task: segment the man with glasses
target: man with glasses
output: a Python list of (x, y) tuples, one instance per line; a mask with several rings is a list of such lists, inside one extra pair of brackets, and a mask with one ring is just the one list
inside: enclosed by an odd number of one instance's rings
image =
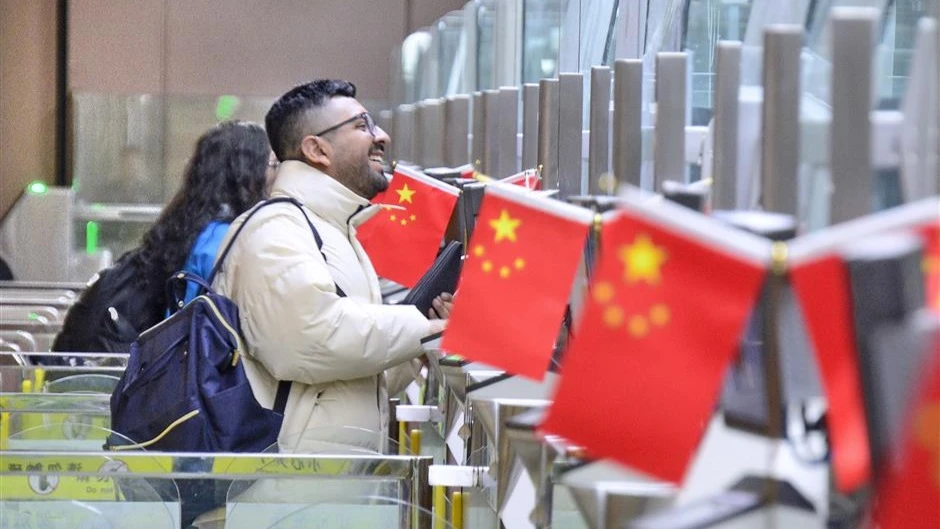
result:
[[(346, 81), (318, 80), (291, 89), (273, 104), (266, 117), (266, 128), (273, 151), (280, 162), (270, 196), (288, 196), (301, 202), (304, 211), (288, 203), (270, 205), (252, 217), (235, 241), (214, 284), (220, 292), (232, 298), (239, 305), (241, 324), (249, 352), (245, 357), (245, 369), (257, 400), (264, 406), (272, 408), (280, 381), (292, 381), (278, 444), (281, 451), (314, 452), (340, 445), (381, 451), (387, 437), (388, 395), (399, 392), (414, 377), (414, 361), (424, 353), (420, 339), (444, 329), (450, 304), (438, 298), (430, 315), (423, 315), (413, 306), (383, 306), (378, 280), (369, 259), (356, 238), (356, 228), (379, 210), (368, 201), (389, 186), (383, 170), (385, 148), (390, 139), (355, 98), (356, 88)], [(320, 250), (304, 215), (311, 221), (323, 242)], [(243, 215), (230, 228), (223, 246), (242, 223)]]

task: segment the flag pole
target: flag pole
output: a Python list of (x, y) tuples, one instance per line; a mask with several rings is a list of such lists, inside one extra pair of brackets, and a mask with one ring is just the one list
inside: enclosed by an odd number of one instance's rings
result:
[[(780, 362), (780, 335), (778, 327), (781, 310), (781, 294), (786, 282), (788, 250), (786, 243), (777, 240), (771, 247), (771, 267), (766, 281), (762, 327), (764, 385), (766, 392), (767, 421), (765, 434), (772, 440), (774, 447), (778, 447), (780, 440), (785, 437), (783, 418), (783, 401), (782, 378)], [(779, 482), (774, 479), (765, 479), (764, 484), (763, 497), (765, 506), (777, 503), (779, 495)], [(776, 448), (770, 451), (769, 465), (772, 469), (777, 452)]]

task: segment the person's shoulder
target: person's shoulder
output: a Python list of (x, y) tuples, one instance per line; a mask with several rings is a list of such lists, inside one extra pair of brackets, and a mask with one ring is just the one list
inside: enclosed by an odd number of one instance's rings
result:
[(304, 204), (297, 200), (293, 201), (288, 201), (278, 201), (265, 206), (259, 211), (249, 220), (249, 224), (256, 222), (256, 219), (260, 220), (259, 224), (263, 223), (270, 220), (283, 220), (295, 224), (306, 226), (307, 219), (316, 222), (323, 220), (322, 214), (311, 208), (309, 204)]
[(194, 250), (199, 251), (207, 247), (212, 247), (214, 252), (214, 248), (218, 246), (225, 237), (231, 223), (222, 221), (212, 221), (203, 228), (198, 235), (194, 244)]
[(285, 201), (264, 206), (249, 218), (247, 214), (243, 214), (235, 220), (228, 231), (227, 240), (237, 234), (236, 245), (254, 247), (258, 245), (277, 244), (281, 241), (295, 240), (299, 237), (308, 236), (310, 231), (308, 219), (315, 224), (320, 222), (320, 218), (305, 207), (303, 211), (295, 205)]
[(216, 239), (220, 240), (224, 237), (231, 223), (227, 221), (210, 221), (199, 234), (199, 239), (212, 240)]

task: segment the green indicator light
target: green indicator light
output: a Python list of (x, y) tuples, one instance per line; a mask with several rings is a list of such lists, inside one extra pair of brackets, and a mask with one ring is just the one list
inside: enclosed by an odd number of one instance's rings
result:
[(34, 312), (30, 312), (29, 314), (28, 312), (28, 319), (31, 320), (37, 320), (39, 319), (39, 315), (38, 314)]
[(236, 110), (239, 105), (240, 101), (238, 97), (233, 95), (223, 95), (218, 97), (216, 111), (216, 116), (217, 120), (222, 121), (232, 119)]
[(35, 181), (30, 183), (27, 187), (28, 191), (33, 194), (45, 194), (48, 190), (48, 186), (43, 182), (39, 181)]
[(96, 253), (98, 245), (99, 225), (96, 221), (88, 221), (86, 224), (86, 254), (92, 255)]

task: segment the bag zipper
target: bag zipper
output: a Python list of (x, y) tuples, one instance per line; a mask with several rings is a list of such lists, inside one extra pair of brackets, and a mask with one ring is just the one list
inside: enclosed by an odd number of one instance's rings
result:
[[(242, 351), (245, 349), (241, 338), (238, 332), (233, 329), (222, 315), (215, 303), (207, 295), (200, 295), (189, 302), (192, 303), (199, 299), (204, 300), (208, 305), (218, 321), (231, 335), (235, 339), (236, 347), (232, 355), (231, 367), (237, 365)], [(151, 333), (159, 329), (171, 319), (169, 318), (146, 330), (138, 336), (138, 341), (143, 340)]]
[(130, 445), (113, 446), (109, 449), (113, 451), (134, 450), (144, 448), (157, 442), (167, 435), (177, 426), (198, 415), (200, 410), (196, 409), (185, 414), (170, 424), (160, 433), (155, 437), (148, 441)]

